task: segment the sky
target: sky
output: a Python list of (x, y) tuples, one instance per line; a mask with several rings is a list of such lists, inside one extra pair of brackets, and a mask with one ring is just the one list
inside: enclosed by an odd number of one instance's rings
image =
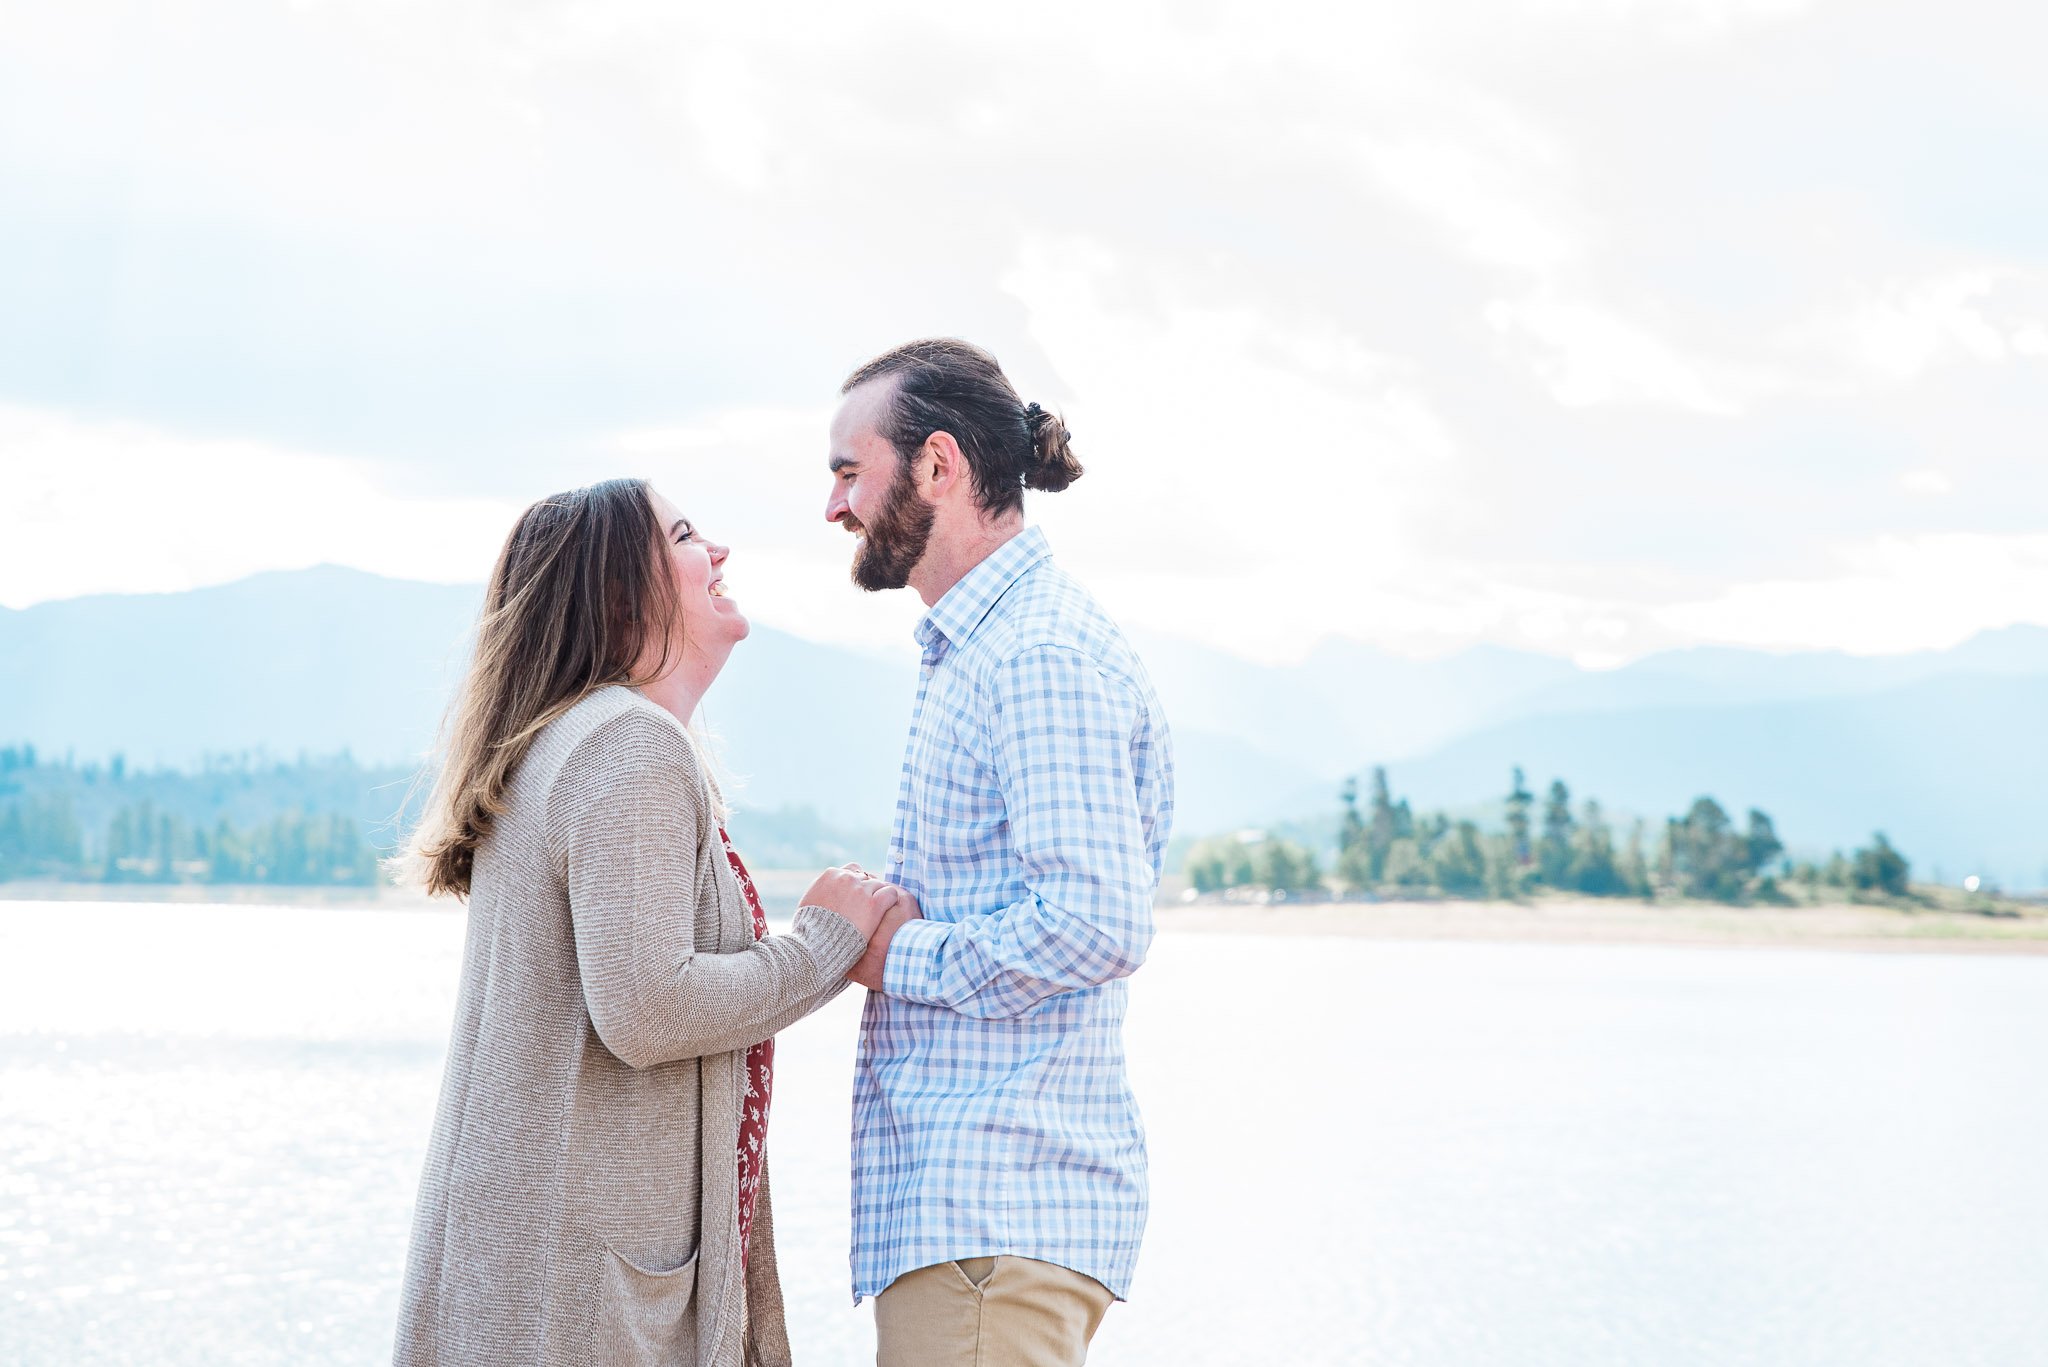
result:
[(922, 605), (851, 588), (846, 535), (824, 523), (826, 428), (842, 376), (868, 356), (916, 335), (962, 335), (994, 350), (1024, 394), (1065, 414), (1086, 477), (1027, 505), (1063, 560), (1125, 624), (1282, 662), (1335, 635), (1425, 657), (1487, 641), (1603, 665), (1696, 643), (1880, 653), (1943, 647), (2011, 622), (2048, 622), (2048, 245), (2048, 16), (2036, 6), (1785, 0), (1544, 0), (1295, 7), (1280, 3), (684, 6), (656, 2), (0, 4), (0, 606), (94, 593), (177, 590), (320, 561), (448, 582), (481, 580), (519, 508), (550, 491), (618, 474), (646, 475), (734, 553), (727, 579), (756, 619), (819, 639), (901, 647)]

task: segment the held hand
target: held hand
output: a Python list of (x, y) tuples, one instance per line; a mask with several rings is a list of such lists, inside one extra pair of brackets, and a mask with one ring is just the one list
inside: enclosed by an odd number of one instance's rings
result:
[(889, 946), (896, 930), (911, 919), (921, 919), (921, 909), (916, 899), (906, 891), (892, 887), (895, 897), (884, 913), (876, 931), (871, 934), (867, 951), (847, 975), (848, 980), (878, 992), (883, 989), (883, 973)]
[(871, 939), (876, 932), (885, 910), (893, 905), (897, 891), (893, 886), (843, 868), (834, 868), (822, 872), (801, 899), (800, 905), (815, 905), (838, 914), (855, 926), (863, 936)]

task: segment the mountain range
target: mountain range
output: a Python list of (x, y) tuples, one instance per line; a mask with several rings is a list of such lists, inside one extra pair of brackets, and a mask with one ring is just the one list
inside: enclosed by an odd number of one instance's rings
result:
[[(1330, 816), (1342, 778), (1385, 763), (1396, 794), (1496, 821), (1511, 766), (1522, 765), (1533, 788), (1562, 776), (1577, 798), (1598, 797), (1612, 815), (1660, 820), (1710, 793), (1732, 811), (1766, 809), (1795, 853), (1850, 848), (1881, 828), (1928, 874), (1978, 874), (2015, 889), (2048, 886), (2048, 628), (2014, 625), (1945, 650), (1877, 657), (1704, 648), (1655, 654), (1613, 671), (1588, 671), (1559, 658), (1484, 646), (1424, 662), (1333, 639), (1290, 667), (1259, 664), (1195, 643), (1134, 633), (1174, 729), (1181, 834)], [(131, 764), (188, 764), (211, 752), (350, 753), (365, 763), (414, 762), (429, 749), (480, 600), (480, 588), (413, 583), (325, 565), (176, 594), (94, 596), (0, 612), (0, 740), (90, 759), (123, 752)], [(750, 806), (811, 806), (824, 820), (866, 830), (887, 821), (915, 679), (914, 657), (848, 649), (757, 626), (707, 700), (704, 717)]]

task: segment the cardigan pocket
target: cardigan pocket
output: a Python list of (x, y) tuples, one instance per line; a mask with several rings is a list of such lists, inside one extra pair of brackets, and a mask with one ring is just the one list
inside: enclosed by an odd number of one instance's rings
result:
[(593, 1336), (596, 1362), (623, 1367), (694, 1362), (695, 1356), (694, 1295), (698, 1261), (696, 1253), (677, 1267), (663, 1269), (645, 1268), (606, 1243), (603, 1247)]

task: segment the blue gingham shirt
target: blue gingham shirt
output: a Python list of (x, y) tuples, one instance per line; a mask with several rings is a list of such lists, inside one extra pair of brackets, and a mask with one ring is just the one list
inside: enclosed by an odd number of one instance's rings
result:
[(1172, 768), (1166, 723), (1143, 667), (1114, 623), (1052, 560), (1042, 532), (1026, 529), (965, 575), (918, 624), (922, 671), (892, 832), (888, 877), (918, 897), (925, 917), (898, 930), (885, 961), (884, 992), (868, 995), (854, 1093), (852, 1272), (855, 1303), (914, 1269), (954, 1259), (1011, 1254), (1049, 1262), (1096, 1278), (1121, 1300), (1128, 1289), (1147, 1214), (1145, 1137), (1125, 1076), (1122, 1036), (1128, 977), (1143, 961), (1154, 932), (1152, 906), (1172, 814)]

